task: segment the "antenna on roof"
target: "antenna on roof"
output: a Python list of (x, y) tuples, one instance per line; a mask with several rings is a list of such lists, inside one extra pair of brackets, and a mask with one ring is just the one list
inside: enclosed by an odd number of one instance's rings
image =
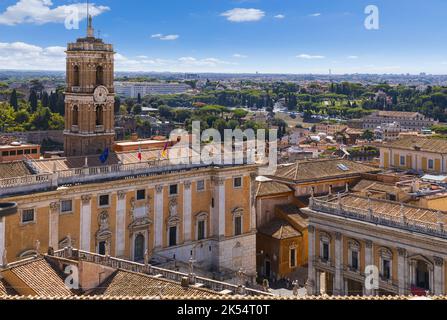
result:
[(88, 19), (87, 26), (87, 37), (94, 37), (94, 30), (92, 26), (92, 17), (89, 12), (89, 0), (87, 0), (87, 21)]

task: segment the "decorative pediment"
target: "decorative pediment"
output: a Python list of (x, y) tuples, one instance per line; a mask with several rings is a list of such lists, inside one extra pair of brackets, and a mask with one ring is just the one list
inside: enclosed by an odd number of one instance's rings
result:
[(167, 219), (167, 223), (168, 227), (171, 227), (179, 225), (181, 221), (179, 217), (177, 216), (172, 216)]
[(239, 207), (232, 210), (232, 212), (233, 216), (235, 217), (239, 217), (243, 216), (244, 210), (244, 209)]
[(38, 252), (35, 250), (24, 250), (26, 251), (22, 251), (18, 256), (18, 258), (26, 258), (38, 255)]
[(209, 215), (207, 212), (200, 212), (196, 214), (196, 217), (197, 221), (203, 221), (208, 219)]
[(152, 220), (148, 217), (144, 217), (140, 218), (136, 218), (132, 220), (128, 227), (130, 230), (143, 229), (148, 228), (153, 223)]

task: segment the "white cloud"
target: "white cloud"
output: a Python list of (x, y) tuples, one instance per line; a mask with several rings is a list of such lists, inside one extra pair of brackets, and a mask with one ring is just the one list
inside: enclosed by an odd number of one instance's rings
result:
[(309, 15), (309, 16), (313, 17), (317, 17), (321, 16), (321, 13), (314, 13)]
[(317, 59), (324, 59), (325, 57), (326, 56), (318, 55), (301, 54), (297, 56), (297, 58), (310, 60)]
[(171, 41), (176, 40), (181, 36), (173, 34), (171, 35), (155, 34), (150, 37), (153, 38), (159, 39), (163, 41)]
[[(27, 43), (21, 42), (4, 43), (0, 41), (0, 69), (6, 69), (29, 70), (54, 70), (61, 71), (65, 70), (66, 62), (65, 47), (59, 46), (53, 46), (43, 47)], [(189, 56), (168, 59), (158, 58), (152, 58), (145, 55), (139, 55), (134, 57), (130, 57), (118, 52), (115, 56), (115, 69), (118, 71), (135, 71), (133, 72), (154, 71), (189, 72), (215, 72), (224, 70), (231, 71), (228, 67), (239, 65), (236, 63), (225, 61), (215, 57), (200, 58)]]
[(284, 19), (285, 17), (285, 15), (281, 14), (277, 14), (279, 15), (275, 15), (274, 18), (279, 19)]
[(177, 60), (182, 64), (190, 66), (205, 67), (216, 67), (220, 65), (223, 65), (234, 64), (232, 63), (215, 58), (212, 58), (198, 59), (194, 57), (182, 57)]
[(346, 58), (353, 60), (357, 59), (360, 57), (353, 55), (349, 56)]
[(262, 19), (265, 15), (265, 12), (261, 10), (250, 8), (252, 9), (240, 8), (234, 8), (223, 13), (220, 15), (226, 17), (228, 21), (235, 22), (247, 22), (258, 21)]
[[(24, 23), (28, 23), (41, 25), (47, 23), (64, 23), (67, 17), (71, 15), (73, 12), (78, 11), (78, 17), (80, 21), (87, 17), (86, 3), (79, 3), (59, 6), (52, 8), (53, 4), (51, 0), (19, 0), (17, 3), (6, 8), (4, 12), (0, 14), (0, 24), (12, 26)], [(90, 13), (93, 17), (99, 15), (106, 11), (110, 10), (110, 8), (106, 6), (96, 6), (93, 2), (90, 6)]]
[(241, 59), (245, 58), (249, 58), (247, 57), (249, 56), (241, 54), (237, 53), (233, 54), (234, 59), (235, 58), (239, 58)]
[(7, 69), (47, 70), (64, 70), (65, 66), (65, 47), (56, 46), (46, 47), (47, 48), (21, 42), (5, 43), (0, 43), (0, 64), (2, 68)]

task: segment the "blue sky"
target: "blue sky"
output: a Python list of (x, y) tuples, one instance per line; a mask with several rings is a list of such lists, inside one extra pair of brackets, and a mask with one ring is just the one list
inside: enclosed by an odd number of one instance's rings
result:
[[(113, 43), (117, 52), (116, 69), (120, 71), (238, 72), (297, 73), (327, 73), (330, 68), (333, 73), (420, 73), (447, 74), (447, 18), (447, 0), (212, 0), (93, 0), (94, 28), (106, 42)], [(0, 69), (37, 69), (64, 70), (64, 48), (67, 43), (85, 34), (85, 18), (80, 21), (80, 30), (67, 30), (64, 23), (67, 14), (65, 9), (79, 8), (81, 18), (85, 17), (85, 0), (0, 0)], [(379, 10), (379, 30), (369, 30), (365, 28), (365, 7), (371, 4), (376, 5)]]

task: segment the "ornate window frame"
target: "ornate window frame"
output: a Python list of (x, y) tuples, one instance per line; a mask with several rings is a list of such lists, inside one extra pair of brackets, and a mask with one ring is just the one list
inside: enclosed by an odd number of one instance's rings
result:
[[(381, 247), (379, 250), (379, 257), (380, 263), (379, 268), (380, 276), (383, 280), (387, 281), (391, 281), (392, 280), (393, 270), (393, 254), (392, 250), (386, 247)], [(385, 278), (384, 271), (384, 262), (385, 260), (389, 261), (389, 278)]]
[[(360, 271), (360, 259), (361, 247), (360, 243), (356, 240), (352, 239), (348, 239), (348, 267), (353, 271)], [(354, 251), (357, 255), (357, 266), (356, 269), (353, 265), (353, 255)]]
[[(37, 222), (37, 209), (33, 207), (25, 207), (20, 210), (20, 225), (23, 226), (27, 225), (36, 224)], [(27, 221), (23, 221), (23, 215), (25, 211), (29, 211), (27, 210), (32, 210), (33, 212), (33, 220)]]
[[(110, 194), (108, 193), (102, 193), (97, 195), (97, 207), (101, 209), (108, 208), (110, 207), (111, 199)], [(100, 197), (103, 196), (108, 196), (108, 204), (106, 205), (101, 206), (100, 201)]]
[[(320, 231), (319, 234), (319, 238), (320, 250), (319, 254), (320, 260), (327, 262), (329, 262), (331, 259), (331, 252), (330, 248), (331, 244), (331, 235), (326, 232), (322, 231)], [(324, 250), (323, 249), (325, 244), (329, 245), (328, 246), (328, 259), (326, 260), (323, 255)]]
[[(198, 212), (200, 213), (196, 214), (196, 220), (195, 224), (196, 226), (195, 237), (197, 241), (202, 241), (208, 238), (208, 224), (209, 214), (206, 212)], [(203, 239), (199, 239), (199, 222), (204, 222), (204, 237)]]
[(240, 218), (241, 224), (241, 230), (240, 234), (241, 236), (244, 232), (243, 228), (244, 224), (244, 216), (243, 218), (244, 213), (244, 209), (240, 207), (238, 207), (232, 210), (233, 222), (233, 234), (234, 236), (238, 236), (236, 233), (236, 219), (239, 218)]

